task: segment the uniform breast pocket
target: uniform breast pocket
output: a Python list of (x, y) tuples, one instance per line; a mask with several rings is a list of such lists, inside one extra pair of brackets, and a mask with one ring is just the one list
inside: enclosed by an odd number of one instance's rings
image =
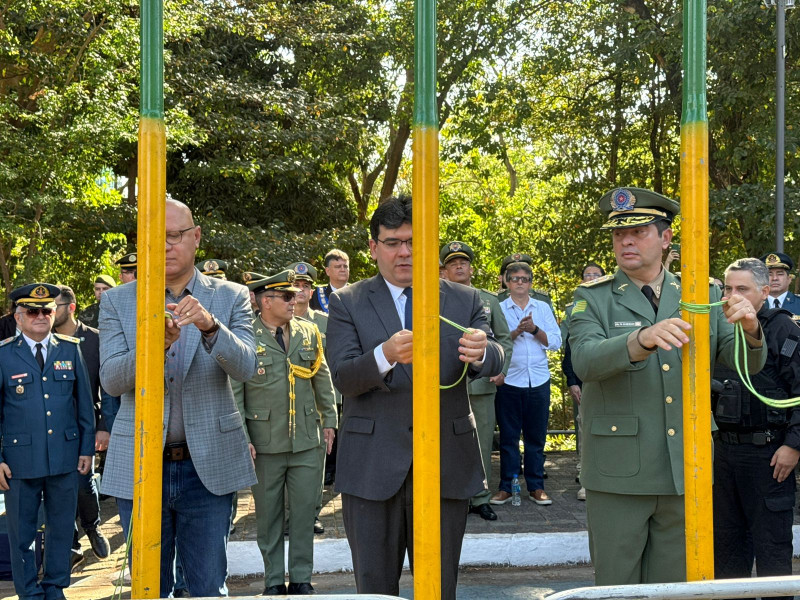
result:
[(53, 379), (58, 385), (58, 391), (63, 395), (71, 394), (73, 390), (76, 377), (74, 370), (65, 370), (61, 371), (55, 371)]
[(25, 374), (20, 377), (8, 377), (6, 384), (6, 395), (7, 399), (11, 399), (15, 398), (24, 399), (28, 397), (31, 393), (31, 385), (33, 381), (33, 376), (29, 374)]
[(317, 355), (316, 351), (310, 350), (303, 350), (299, 352), (300, 357), (302, 360), (302, 366), (309, 367), (316, 359)]
[(275, 379), (275, 369), (272, 357), (259, 355), (257, 358), (257, 365), (255, 375), (253, 376), (253, 380), (260, 383), (264, 383), (271, 379)]
[(607, 415), (594, 417), (591, 424), (591, 433), (594, 445), (593, 452), (593, 458), (600, 473), (604, 475), (616, 477), (628, 477), (636, 475), (640, 469), (640, 455), (638, 435), (638, 416), (621, 416)]

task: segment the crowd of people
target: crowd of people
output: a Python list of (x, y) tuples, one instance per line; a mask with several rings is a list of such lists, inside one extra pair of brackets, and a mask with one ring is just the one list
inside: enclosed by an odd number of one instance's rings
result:
[[(358, 593), (396, 595), (405, 554), (413, 560), (412, 367), (413, 347), (412, 210), (409, 196), (382, 201), (370, 220), (369, 250), (378, 274), (350, 284), (348, 255), (332, 249), (322, 263), (329, 283), (322, 286), (315, 266), (299, 259), (273, 275), (247, 272), (243, 284), (227, 281), (225, 260), (195, 260), (203, 236), (186, 204), (166, 200), (166, 263), (160, 593), (162, 597), (227, 596), (227, 547), (239, 490), (252, 489), (265, 576), (263, 595), (312, 595), (313, 535), (323, 531), (319, 518), (324, 485), (333, 485), (340, 496)], [(498, 518), (492, 507), (515, 500), (516, 483), (525, 480), (525, 498), (544, 507), (554, 502), (545, 490), (544, 453), (551, 397), (548, 353), (564, 347), (562, 367), (574, 405), (580, 464), (578, 499), (586, 501), (590, 551), (598, 585), (685, 580), (681, 355), (692, 329), (680, 316), (681, 279), (668, 268), (679, 256), (671, 227), (679, 203), (649, 190), (619, 187), (599, 199), (617, 264), (612, 274), (590, 261), (559, 325), (549, 295), (532, 287), (532, 256), (518, 252), (502, 260), (500, 292), (477, 289), (472, 284), (475, 251), (461, 240), (446, 241), (440, 252), (440, 315), (466, 329), (462, 333), (443, 321), (440, 334), (441, 412), (441, 512), (442, 597), (455, 599), (460, 551), (469, 512), (491, 522)], [(110, 545), (100, 530), (100, 493), (114, 498), (126, 539), (133, 518), (137, 285), (137, 253), (119, 258), (121, 285), (104, 273), (94, 279), (96, 302), (80, 311), (71, 288), (36, 282), (13, 290), (11, 313), (1, 319), (0, 488), (5, 494), (15, 589), (21, 598), (63, 599), (72, 569), (83, 560), (79, 531), (83, 530), (97, 558), (109, 556)], [(788, 290), (794, 266), (790, 256), (778, 252), (732, 262), (719, 284), (709, 281), (710, 299), (727, 301), (710, 315), (713, 370), (715, 569), (718, 577), (748, 577), (755, 562), (759, 575), (790, 575), (796, 464), (800, 455), (800, 408), (772, 408), (758, 396), (779, 400), (800, 395), (800, 330), (791, 315), (800, 313), (800, 301)], [(42, 504), (46, 531), (44, 570), (39, 578), (31, 546), (39, 526)], [(490, 491), (492, 443), (499, 428), (500, 484)], [(93, 477), (95, 453), (103, 457), (101, 490)], [(740, 323), (746, 342), (737, 355), (734, 326)], [(739, 374), (744, 363), (753, 375), (751, 390)], [(284, 537), (288, 530), (288, 566), (284, 558)]]

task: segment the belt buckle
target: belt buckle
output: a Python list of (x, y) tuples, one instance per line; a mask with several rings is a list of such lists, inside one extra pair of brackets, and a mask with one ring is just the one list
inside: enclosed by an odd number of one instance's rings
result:
[(754, 445), (761, 446), (766, 445), (771, 439), (769, 432), (756, 432), (752, 434), (752, 442)]

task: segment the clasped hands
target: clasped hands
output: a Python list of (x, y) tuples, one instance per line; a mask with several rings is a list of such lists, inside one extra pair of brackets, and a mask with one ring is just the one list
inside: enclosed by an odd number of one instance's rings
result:
[(213, 327), (214, 321), (212, 316), (200, 303), (195, 297), (188, 295), (182, 299), (179, 303), (171, 303), (166, 305), (166, 308), (173, 313), (173, 319), (165, 319), (165, 349), (168, 349), (173, 343), (179, 339), (181, 328), (189, 324), (193, 324), (201, 331), (209, 330)]
[[(652, 348), (659, 347), (665, 350), (671, 350), (673, 346), (679, 348), (688, 343), (689, 339), (685, 332), (691, 329), (691, 325), (680, 318), (670, 318), (658, 322), (653, 325), (641, 329), (638, 334), (638, 341), (643, 347)], [(741, 322), (743, 328), (746, 333), (754, 337), (759, 338), (760, 327), (757, 317), (757, 313), (750, 301), (738, 294), (734, 294), (729, 298), (722, 298), (728, 301), (721, 307), (729, 323)]]
[[(383, 345), (383, 352), (386, 359), (389, 363), (411, 364), (413, 354), (413, 332), (403, 329), (391, 336)], [(463, 334), (459, 341), (459, 360), (466, 363), (475, 363), (482, 360), (488, 343), (487, 334), (482, 330), (470, 328), (469, 332)]]

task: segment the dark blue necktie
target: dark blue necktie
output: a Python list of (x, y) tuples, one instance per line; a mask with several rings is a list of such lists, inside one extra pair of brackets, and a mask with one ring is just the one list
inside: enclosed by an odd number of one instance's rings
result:
[(39, 366), (42, 371), (44, 370), (44, 366), (43, 347), (41, 343), (36, 343), (35, 345), (36, 351), (35, 358)]
[(404, 317), (405, 321), (405, 330), (412, 330), (413, 321), (412, 304), (412, 287), (407, 287), (403, 289), (403, 293), (406, 297)]
[(286, 352), (285, 342), (284, 341), (283, 334), (283, 330), (281, 327), (277, 327), (275, 335), (276, 339), (277, 342), (283, 351)]

